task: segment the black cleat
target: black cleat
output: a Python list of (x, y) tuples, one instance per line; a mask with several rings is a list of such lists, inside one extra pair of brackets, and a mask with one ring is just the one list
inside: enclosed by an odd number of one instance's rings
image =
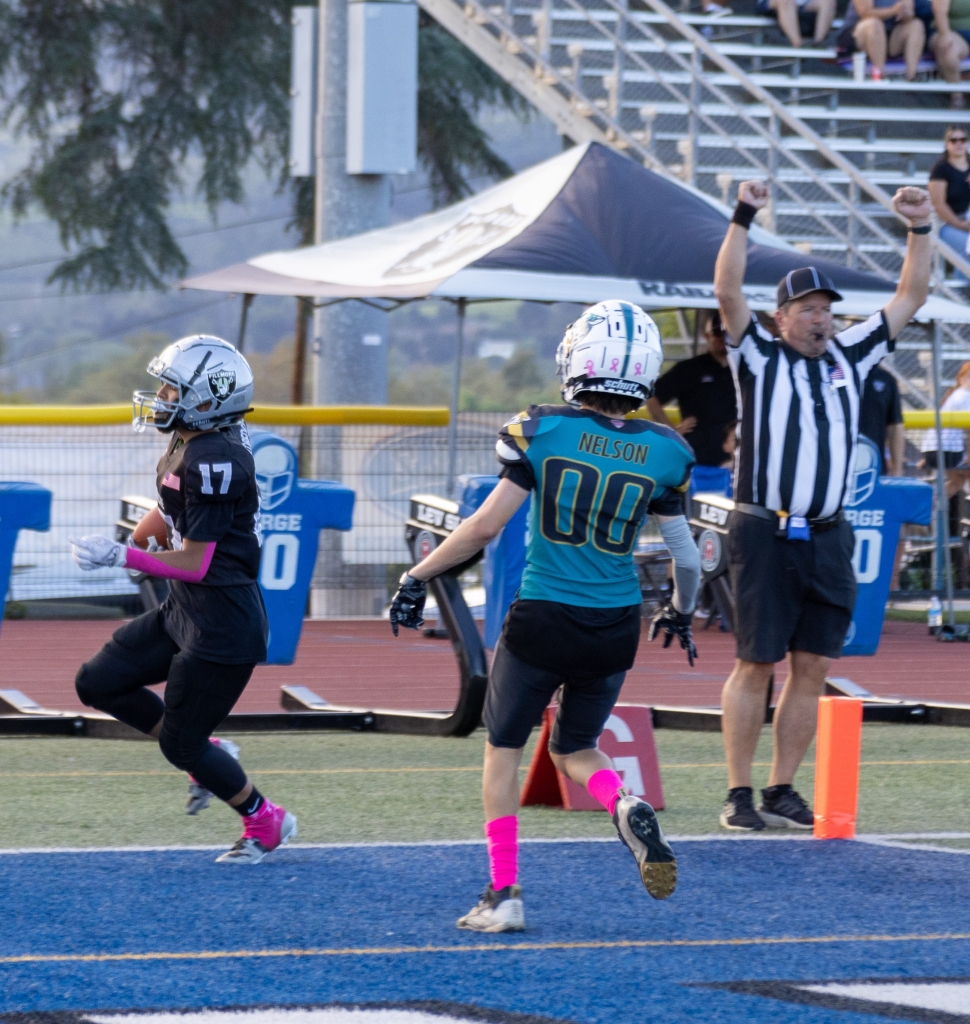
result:
[(730, 790), (719, 819), (722, 827), (732, 830), (755, 831), (765, 830), (766, 823), (755, 809), (753, 803), (753, 790), (749, 787), (737, 787)]
[(675, 854), (664, 837), (654, 810), (648, 803), (633, 795), (623, 792), (615, 805), (613, 821), (621, 840), (633, 853), (639, 868), (642, 882), (650, 896), (660, 901), (673, 895), (677, 880), (677, 868)]
[(779, 785), (762, 790), (762, 802), (758, 808), (758, 813), (769, 828), (788, 828), (802, 830), (811, 830), (814, 826), (814, 814), (802, 797), (789, 785)]

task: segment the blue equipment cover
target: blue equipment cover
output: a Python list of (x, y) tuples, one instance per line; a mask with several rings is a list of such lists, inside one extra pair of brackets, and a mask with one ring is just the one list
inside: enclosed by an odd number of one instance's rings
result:
[(877, 447), (868, 438), (859, 437), (855, 470), (848, 487), (844, 504), (846, 517), (852, 525), (855, 535), (853, 563), (858, 587), (855, 609), (843, 648), (843, 655), (874, 655), (879, 644), (900, 530), (902, 524), (929, 525), (932, 517), (933, 489), (928, 483), (911, 479), (879, 476), (880, 459)]
[[(496, 539), (486, 546), (483, 579), (486, 595), (485, 618), (485, 646), (493, 651), (500, 635), (505, 616), (518, 591), (525, 564), (527, 522), (532, 499), (530, 495)], [(494, 475), (466, 475), (459, 477), (459, 513), (463, 520), (474, 513), (484, 502), (500, 479)]]
[(50, 515), (52, 492), (38, 485), (27, 482), (0, 482), (0, 594), (5, 599), (8, 592), (14, 550), (19, 530), (26, 529), (45, 531), (50, 530)]
[(355, 495), (352, 490), (336, 482), (298, 479), (298, 460), (296, 450), (279, 436), (255, 429), (250, 435), (261, 499), (260, 516), (262, 552), (259, 582), (267, 612), (270, 630), (267, 664), (289, 664), (293, 661), (301, 632), (318, 548), (319, 531), (326, 528), (347, 531), (351, 529)]

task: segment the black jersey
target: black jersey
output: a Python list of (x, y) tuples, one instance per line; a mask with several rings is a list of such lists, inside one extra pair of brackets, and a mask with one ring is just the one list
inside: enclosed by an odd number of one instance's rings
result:
[(257, 580), (260, 565), (259, 498), (254, 465), (245, 425), (205, 432), (184, 443), (176, 433), (157, 467), (158, 507), (166, 523), (169, 547), (180, 550), (184, 539), (217, 545), (205, 578), (197, 584), (171, 580), (171, 592), (163, 607), (166, 630), (180, 648), (205, 659), (230, 663), (253, 663), (265, 660), (268, 624)]

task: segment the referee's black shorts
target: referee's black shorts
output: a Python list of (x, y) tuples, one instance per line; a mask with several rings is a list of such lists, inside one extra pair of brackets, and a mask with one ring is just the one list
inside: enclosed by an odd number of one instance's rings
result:
[(729, 517), (728, 554), (730, 575), (735, 597), (737, 658), (752, 662), (773, 663), (782, 660), (788, 651), (803, 651), (829, 658), (839, 658), (851, 619), (856, 596), (856, 582), (852, 563), (854, 536), (850, 524), (844, 521), (824, 532), (814, 533), (809, 541), (792, 541), (776, 536), (775, 523), (733, 510)]

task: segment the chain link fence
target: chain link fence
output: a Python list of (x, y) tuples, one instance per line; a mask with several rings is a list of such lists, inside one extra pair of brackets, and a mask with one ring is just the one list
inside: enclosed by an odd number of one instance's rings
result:
[[(156, 496), (155, 467), (165, 448), (165, 440), (155, 433), (135, 434), (128, 425), (110, 426), (0, 426), (0, 480), (32, 481), (53, 492), (50, 532), (21, 531), (16, 548), (8, 600), (72, 599), (80, 601), (134, 596), (138, 593), (124, 569), (78, 570), (70, 555), (70, 537), (91, 533), (113, 535), (123, 495)], [(379, 613), (386, 601), (388, 584), (411, 560), (403, 537), (409, 497), (416, 493), (448, 494), (448, 427), (358, 425), (266, 428), (290, 443), (299, 451), (302, 478), (338, 480), (357, 494), (351, 532), (323, 531), (313, 585), (312, 613), (325, 616)], [(456, 474), (493, 473), (497, 470), (494, 448), (496, 433), (511, 413), (461, 413), (457, 433)]]
[[(448, 496), (448, 427), (357, 425), (268, 428), (299, 451), (302, 478), (338, 480), (357, 494), (351, 532), (322, 531), (308, 614), (320, 618), (380, 615), (399, 574), (412, 562), (403, 537), (411, 494), (426, 493)], [(8, 601), (68, 600), (136, 606), (138, 592), (123, 569), (106, 569), (82, 573), (70, 557), (70, 537), (91, 533), (113, 534), (123, 495), (155, 496), (155, 467), (166, 443), (155, 433), (135, 434), (127, 425), (110, 426), (0, 426), (0, 479), (32, 481), (53, 491), (50, 532), (21, 531), (16, 548)], [(456, 475), (496, 473), (494, 439), (509, 413), (463, 413), (458, 417)], [(925, 590), (930, 583), (934, 543), (933, 528), (906, 527), (910, 557), (903, 557), (903, 588)], [(932, 480), (936, 469), (921, 464), (926, 430), (907, 430), (906, 475)], [(904, 348), (893, 357), (893, 369), (904, 360), (911, 375), (932, 373), (927, 348)], [(970, 587), (970, 540), (962, 539), (961, 512), (952, 512), (951, 536), (968, 554), (959, 556), (959, 586)], [(956, 354), (945, 361), (944, 378), (951, 381), (961, 360)]]

